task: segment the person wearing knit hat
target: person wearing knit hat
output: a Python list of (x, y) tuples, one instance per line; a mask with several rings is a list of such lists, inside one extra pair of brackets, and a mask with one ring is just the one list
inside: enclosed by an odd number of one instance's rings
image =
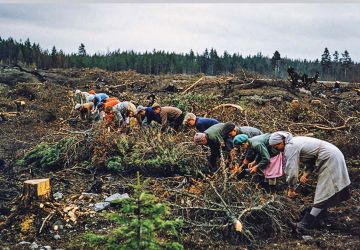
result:
[(282, 165), (283, 163), (283, 157), (281, 153), (270, 145), (269, 141), (271, 134), (267, 133), (268, 134), (263, 134), (250, 138), (245, 134), (241, 134), (234, 137), (233, 143), (238, 146), (240, 146), (243, 151), (247, 151), (243, 164), (244, 166), (248, 166), (251, 174), (259, 172), (263, 173), (265, 178), (266, 182), (260, 183), (270, 187), (270, 191), (274, 193), (277, 178), (283, 175)]
[(145, 107), (141, 105), (139, 105), (136, 109), (135, 115), (139, 115), (140, 113), (144, 111), (145, 113)]
[(187, 113), (185, 116), (183, 123), (185, 126), (192, 127), (196, 127), (196, 128), (199, 132), (203, 132), (210, 127), (214, 125), (219, 123), (216, 119), (199, 117), (192, 113)]
[(241, 145), (246, 142), (247, 142), (248, 138), (249, 139), (248, 135), (244, 134), (239, 134), (241, 135), (236, 135), (233, 140), (234, 145), (239, 146), (237, 145)]
[(154, 112), (152, 107), (145, 107), (141, 105), (137, 107), (136, 112), (136, 117), (141, 125), (143, 127), (147, 127), (151, 125), (152, 121), (154, 121), (158, 123), (161, 123), (161, 119), (159, 114), (157, 114)]
[[(341, 202), (350, 198), (350, 192), (349, 188), (350, 182), (348, 171), (343, 153), (334, 145), (328, 142), (311, 137), (301, 136), (293, 136), (289, 133), (285, 131), (279, 131), (271, 134), (269, 142), (273, 147), (280, 151), (284, 152), (285, 162), (285, 168), (286, 180), (289, 186), (288, 192), (288, 196), (292, 198), (297, 196), (296, 188), (299, 180), (301, 184), (306, 184), (309, 180), (310, 175), (318, 174), (316, 183), (316, 187), (313, 205), (310, 212), (305, 215), (296, 225), (298, 231), (303, 232), (314, 227), (319, 218), (319, 214), (326, 211), (329, 208), (335, 206)], [(304, 163), (305, 167), (303, 174), (298, 181), (299, 174), (300, 163)]]
[(233, 142), (233, 138), (237, 135), (241, 134), (245, 134), (250, 138), (257, 136), (262, 134), (262, 131), (254, 127), (246, 126), (237, 126), (233, 123), (231, 122), (226, 122), (228, 123), (225, 123), (222, 132), (221, 130), (221, 135), (223, 138), (225, 142), (227, 149), (230, 150), (234, 147)]

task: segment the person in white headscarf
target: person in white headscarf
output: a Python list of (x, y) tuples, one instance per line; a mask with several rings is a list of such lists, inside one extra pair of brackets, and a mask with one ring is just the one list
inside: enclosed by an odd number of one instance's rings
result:
[(287, 181), (289, 185), (288, 196), (293, 198), (297, 195), (295, 187), (296, 187), (298, 180), (300, 161), (306, 165), (304, 174), (300, 177), (300, 183), (304, 184), (308, 182), (309, 177), (313, 172), (318, 174), (313, 207), (310, 212), (304, 216), (300, 222), (296, 224), (298, 230), (301, 232), (307, 229), (313, 228), (318, 218), (317, 216), (324, 210), (341, 202), (350, 198), (350, 192), (349, 190), (350, 180), (343, 153), (335, 146), (328, 142), (314, 138), (301, 136), (294, 137), (288, 132), (281, 131), (273, 133), (270, 137), (269, 144), (278, 150), (284, 152), (286, 164), (285, 169), (285, 173), (287, 176)]
[(89, 92), (82, 92), (81, 90), (77, 89), (76, 91), (75, 89), (74, 102), (77, 104), (82, 104), (86, 103), (91, 102), (94, 97), (94, 95), (92, 94), (87, 93)]
[(131, 123), (130, 122), (129, 118), (135, 116), (136, 110), (136, 106), (132, 103), (128, 101), (123, 101), (125, 102), (121, 102), (116, 105), (112, 107), (109, 107), (115, 115), (115, 116), (118, 126), (119, 127), (126, 123), (127, 124)]

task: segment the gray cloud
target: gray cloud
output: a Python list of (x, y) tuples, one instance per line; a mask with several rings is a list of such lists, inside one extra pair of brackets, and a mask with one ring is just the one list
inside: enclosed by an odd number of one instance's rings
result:
[(9, 36), (19, 39), (25, 39), (29, 37), (31, 41), (39, 42), (43, 46), (49, 49), (54, 45), (68, 52), (76, 52), (80, 42), (84, 43), (88, 52), (92, 53), (118, 49), (125, 50), (150, 51), (154, 49), (181, 52), (187, 52), (191, 49), (200, 53), (206, 48), (215, 48), (221, 53), (225, 50), (231, 53), (238, 52), (245, 55), (261, 52), (265, 55), (271, 55), (275, 50), (279, 50), (282, 55), (294, 58), (301, 58), (314, 59), (319, 58), (325, 47), (329, 48), (332, 53), (336, 50), (342, 51), (348, 49), (353, 59), (359, 61), (360, 53), (357, 48), (360, 41), (360, 18), (359, 13), (360, 5), (354, 4), (0, 4), (0, 35), (5, 38)]

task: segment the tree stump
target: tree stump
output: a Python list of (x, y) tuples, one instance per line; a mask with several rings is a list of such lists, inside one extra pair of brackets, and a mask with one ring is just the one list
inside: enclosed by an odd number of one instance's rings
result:
[(28, 207), (33, 201), (39, 201), (43, 202), (50, 199), (51, 193), (50, 181), (47, 177), (47, 179), (36, 179), (28, 180), (24, 181), (22, 197), (21, 200), (24, 206), (24, 207)]

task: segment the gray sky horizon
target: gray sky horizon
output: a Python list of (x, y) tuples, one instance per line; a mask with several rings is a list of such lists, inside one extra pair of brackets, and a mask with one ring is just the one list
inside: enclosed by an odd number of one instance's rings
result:
[(67, 53), (76, 53), (80, 43), (84, 43), (88, 53), (92, 54), (96, 52), (104, 53), (118, 49), (140, 51), (164, 50), (171, 52), (184, 53), (193, 50), (201, 54), (206, 49), (215, 48), (221, 55), (225, 50), (231, 53), (239, 53), (245, 56), (254, 55), (260, 52), (265, 56), (272, 56), (275, 50), (279, 51), (282, 57), (313, 60), (320, 58), (326, 46), (332, 55), (336, 49), (341, 54), (345, 49), (349, 51), (352, 60), (360, 62), (360, 51), (357, 47), (360, 42), (360, 4), (343, 4), (339, 3), (325, 4), (244, 4), (118, 4), (114, 3), (74, 4), (65, 4), (0, 4), (0, 33), (1, 39), (11, 37), (17, 40), (29, 38), (33, 42), (39, 43), (41, 47), (50, 50), (53, 45)]

